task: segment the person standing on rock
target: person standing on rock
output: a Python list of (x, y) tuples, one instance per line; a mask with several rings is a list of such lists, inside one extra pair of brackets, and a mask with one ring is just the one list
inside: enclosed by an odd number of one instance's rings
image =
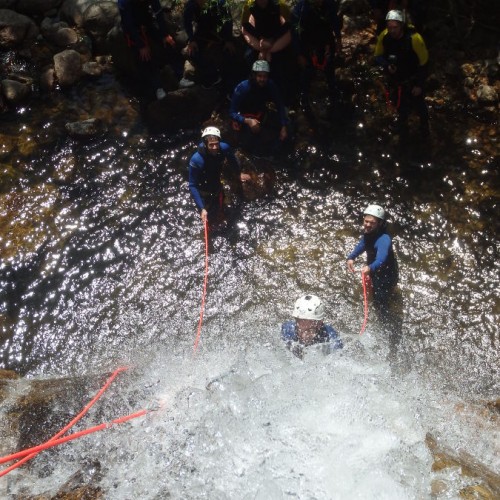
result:
[(390, 102), (397, 112), (397, 121), (393, 130), (400, 135), (400, 139), (405, 140), (408, 136), (408, 118), (411, 110), (415, 109), (419, 115), (421, 136), (426, 139), (429, 135), (429, 114), (425, 101), (424, 86), (427, 72), (428, 52), (423, 38), (410, 26), (406, 25), (403, 12), (398, 10), (390, 10), (386, 17), (386, 29), (378, 35), (374, 56), (377, 64), (383, 68), (388, 80), (388, 90)]
[(224, 219), (223, 208), (224, 195), (221, 182), (223, 170), (227, 163), (231, 174), (238, 175), (241, 182), (250, 181), (250, 175), (241, 173), (239, 163), (231, 147), (226, 143), (221, 141), (221, 134), (219, 129), (209, 125), (202, 132), (202, 141), (198, 146), (197, 152), (193, 154), (189, 162), (189, 188), (193, 199), (200, 212), (201, 219), (204, 223), (208, 220), (216, 224)]
[[(171, 65), (178, 76), (182, 75), (182, 59), (180, 55), (175, 49), (175, 41), (168, 31), (164, 12), (159, 0), (118, 0), (118, 6), (121, 18), (122, 28), (128, 45), (135, 54), (140, 74), (147, 82), (157, 99), (163, 99), (166, 95), (160, 73), (160, 63), (153, 54), (153, 46), (158, 43), (162, 48), (162, 58), (166, 63)], [(182, 86), (188, 86), (188, 82), (183, 79), (178, 83)]]

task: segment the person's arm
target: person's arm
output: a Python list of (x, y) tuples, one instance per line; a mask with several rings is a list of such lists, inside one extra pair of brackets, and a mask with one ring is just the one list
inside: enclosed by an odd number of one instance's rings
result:
[(376, 64), (380, 66), (384, 69), (388, 69), (389, 63), (385, 55), (385, 51), (383, 41), (388, 32), (386, 28), (380, 34), (377, 39), (374, 54)]
[(244, 96), (248, 90), (248, 81), (244, 81), (237, 85), (233, 93), (229, 109), (229, 114), (232, 120), (237, 122), (242, 125), (245, 123), (245, 118), (240, 112), (241, 103)]
[(203, 199), (199, 191), (200, 178), (204, 167), (204, 163), (203, 159), (199, 153), (195, 153), (191, 158), (189, 165), (189, 189), (196, 205), (201, 211), (205, 208)]
[(329, 325), (325, 325), (326, 330), (328, 334), (329, 351), (332, 352), (331, 351), (344, 348), (343, 347), (343, 342), (338, 333), (334, 328)]
[(375, 244), (375, 248), (376, 252), (375, 260), (368, 266), (372, 272), (376, 270), (386, 262), (388, 258), (390, 249), (392, 244), (390, 236), (387, 234), (382, 234), (377, 240)]
[(420, 34), (414, 33), (411, 37), (412, 47), (418, 58), (419, 62), (415, 81), (415, 85), (421, 89), (423, 88), (427, 74), (427, 65), (429, 57), (427, 49), (424, 41)]
[(364, 238), (362, 238), (358, 243), (352, 252), (348, 255), (347, 260), (347, 266), (349, 271), (354, 272), (355, 272), (354, 265), (354, 263), (355, 259), (365, 251), (365, 245)]

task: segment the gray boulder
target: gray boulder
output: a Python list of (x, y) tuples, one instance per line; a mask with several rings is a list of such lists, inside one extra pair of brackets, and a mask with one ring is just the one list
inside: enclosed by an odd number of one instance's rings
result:
[(74, 50), (68, 49), (53, 56), (55, 73), (60, 84), (63, 87), (71, 86), (79, 80), (82, 74), (82, 64), (80, 54)]
[(6, 102), (17, 103), (22, 101), (25, 97), (29, 95), (31, 91), (31, 87), (29, 84), (20, 82), (16, 80), (9, 79), (1, 80), (1, 85), (2, 93), (5, 98)]
[(28, 41), (33, 41), (38, 35), (39, 31), (36, 25), (29, 17), (7, 9), (0, 9), (0, 49), (7, 49), (17, 47)]
[(96, 0), (64, 0), (62, 4), (61, 8), (59, 12), (61, 18), (66, 21), (71, 25), (75, 25), (79, 27), (83, 26), (84, 17), (84, 13), (87, 8), (92, 4), (96, 3)]

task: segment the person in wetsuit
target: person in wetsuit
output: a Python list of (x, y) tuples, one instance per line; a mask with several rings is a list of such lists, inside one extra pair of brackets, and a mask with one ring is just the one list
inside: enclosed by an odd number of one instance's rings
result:
[(232, 128), (237, 134), (238, 140), (243, 148), (254, 154), (271, 154), (277, 151), (281, 145), (288, 137), (286, 113), (279, 89), (269, 77), (270, 69), (269, 62), (262, 60), (258, 60), (253, 63), (251, 77), (239, 83), (234, 90), (231, 101), (229, 112), (232, 122)]
[(304, 353), (304, 348), (316, 344), (324, 344), (323, 352), (328, 353), (343, 347), (343, 343), (335, 329), (329, 325), (324, 323), (325, 312), (323, 303), (321, 299), (315, 295), (308, 294), (301, 297), (296, 301), (292, 315), (294, 319), (286, 322), (282, 324), (281, 334), (282, 340), (286, 342), (287, 348), (291, 350), (296, 356), (302, 358)]
[(363, 229), (363, 236), (352, 252), (347, 256), (347, 269), (355, 273), (354, 262), (357, 257), (366, 252), (367, 260), (361, 271), (370, 278), (373, 290), (373, 304), (381, 320), (384, 321), (388, 317), (390, 306), (398, 281), (398, 264), (392, 246), (392, 240), (386, 229), (386, 212), (380, 205), (370, 205), (364, 210)]
[(189, 188), (193, 199), (200, 212), (200, 217), (204, 223), (210, 219), (219, 220), (223, 215), (223, 194), (221, 181), (223, 169), (226, 161), (232, 173), (237, 174), (242, 182), (250, 180), (250, 176), (240, 172), (240, 165), (231, 147), (226, 143), (221, 141), (221, 134), (218, 128), (210, 126), (204, 129), (202, 133), (202, 141), (198, 146), (197, 152), (193, 154), (189, 162)]
[(387, 76), (390, 101), (397, 111), (398, 119), (395, 130), (404, 140), (408, 134), (408, 118), (411, 110), (416, 109), (420, 119), (420, 130), (422, 137), (427, 138), (429, 134), (429, 115), (425, 99), (424, 86), (427, 72), (428, 52), (423, 38), (412, 27), (405, 24), (403, 12), (396, 10), (390, 10), (386, 17), (387, 28), (378, 36), (374, 54), (376, 63), (382, 67)]

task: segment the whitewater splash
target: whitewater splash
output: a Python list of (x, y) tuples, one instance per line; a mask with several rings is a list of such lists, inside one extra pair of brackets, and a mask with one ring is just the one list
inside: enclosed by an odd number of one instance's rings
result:
[(136, 367), (117, 384), (91, 419), (111, 418), (137, 410), (146, 405), (154, 411), (144, 418), (74, 442), (36, 459), (34, 469), (12, 472), (10, 494), (26, 491), (28, 481), (30, 492), (55, 491), (85, 463), (100, 464), (99, 484), (108, 499), (206, 498), (211, 499), (275, 499), (288, 498), (315, 499), (378, 498), (383, 499), (428, 498), (430, 494), (432, 456), (425, 444), (425, 435), (430, 429), (443, 433), (450, 424), (454, 403), (423, 389), (419, 380), (411, 371), (405, 373), (387, 361), (388, 346), (371, 331), (362, 336), (344, 336), (345, 350), (326, 355), (315, 347), (310, 348), (302, 361), (285, 349), (276, 335), (266, 342), (242, 342), (240, 346), (219, 347), (208, 329), (208, 341), (196, 357), (187, 356), (174, 344), (163, 351), (158, 350), (155, 359), (137, 356)]

